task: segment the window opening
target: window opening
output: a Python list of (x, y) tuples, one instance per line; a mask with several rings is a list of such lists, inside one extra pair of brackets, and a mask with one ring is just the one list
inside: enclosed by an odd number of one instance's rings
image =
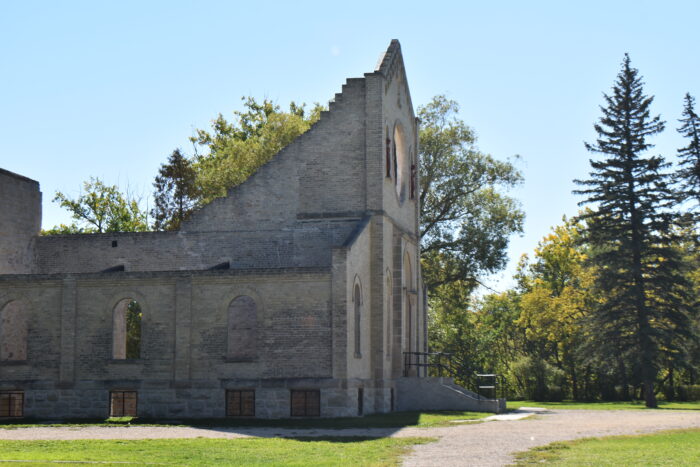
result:
[(137, 417), (137, 391), (110, 391), (110, 417)]
[(226, 415), (232, 417), (255, 417), (255, 390), (226, 390)]
[(0, 311), (0, 361), (24, 361), (27, 357), (27, 317), (25, 311), (24, 303), (20, 301), (11, 301), (4, 306)]
[(23, 417), (24, 397), (24, 391), (0, 391), (0, 418), (5, 417)]
[(390, 359), (391, 351), (392, 329), (391, 330), (392, 324), (393, 300), (392, 299), (392, 283), (389, 277), (389, 272), (387, 269), (386, 297), (386, 307), (385, 330), (385, 357), (387, 360)]
[(392, 143), (392, 158), (393, 178), (395, 183), (398, 187), (398, 169), (397, 158), (396, 143), (394, 140)]
[(416, 195), (417, 176), (417, 172), (416, 165), (412, 164), (410, 168), (410, 199), (415, 199)]
[(392, 141), (389, 137), (389, 131), (388, 126), (385, 131), (387, 136), (385, 142), (385, 176), (390, 179), (392, 174), (391, 153), (391, 145)]
[(354, 291), (354, 353), (356, 358), (361, 358), (361, 293), (359, 284), (356, 284)]
[(242, 295), (234, 299), (229, 306), (228, 315), (228, 336), (227, 359), (247, 361), (257, 358), (257, 306), (255, 300), (249, 296)]
[(114, 309), (113, 316), (113, 359), (137, 359), (141, 357), (142, 320), (143, 316), (142, 308), (138, 302), (130, 298), (126, 298), (118, 302)]
[(320, 390), (291, 390), (291, 416), (300, 417), (320, 417)]
[(359, 416), (363, 415), (363, 411), (364, 393), (363, 388), (358, 388), (358, 392), (357, 397), (358, 398), (357, 402), (358, 412), (358, 416)]

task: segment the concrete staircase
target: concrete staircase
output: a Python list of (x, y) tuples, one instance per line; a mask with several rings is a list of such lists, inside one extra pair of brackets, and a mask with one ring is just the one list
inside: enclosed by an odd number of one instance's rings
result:
[(428, 410), (451, 410), (502, 413), (506, 411), (506, 399), (490, 399), (482, 397), (454, 383), (453, 378), (441, 377), (404, 377), (396, 379), (396, 410), (403, 411)]

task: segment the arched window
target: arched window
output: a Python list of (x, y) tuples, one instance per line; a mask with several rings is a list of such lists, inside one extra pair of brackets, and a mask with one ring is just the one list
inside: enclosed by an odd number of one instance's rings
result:
[(227, 359), (240, 360), (246, 361), (255, 359), (257, 356), (257, 306), (255, 300), (249, 296), (242, 295), (236, 298), (230, 303), (228, 311), (228, 342)]
[(410, 152), (410, 158), (411, 162), (410, 169), (410, 199), (413, 200), (416, 198), (417, 182), (417, 167), (412, 149)]
[(405, 137), (403, 129), (400, 124), (396, 124), (394, 131), (394, 164), (396, 192), (398, 197), (402, 202), (405, 198), (405, 184), (407, 176), (408, 155), (405, 143)]
[(393, 299), (392, 282), (388, 271), (387, 269), (386, 292), (386, 301), (385, 306), (386, 306), (385, 329), (385, 358), (390, 360), (391, 352), (392, 329)]
[(413, 280), (411, 262), (407, 251), (404, 255), (403, 274), (403, 285), (404, 295), (403, 299), (404, 303), (404, 317), (403, 321), (404, 329), (404, 351), (409, 352), (414, 351), (412, 344), (412, 336), (414, 331), (413, 314), (411, 295), (413, 290)]
[(392, 154), (391, 156), (392, 148), (392, 142), (389, 133), (389, 129), (387, 126), (385, 130), (386, 132), (386, 139), (385, 144), (386, 142), (385, 157), (385, 173), (387, 178), (391, 178), (392, 172), (392, 166), (391, 162)]
[(354, 353), (356, 358), (361, 357), (361, 313), (362, 299), (360, 286), (359, 284), (355, 284), (354, 292), (353, 296), (354, 308)]
[(0, 361), (24, 361), (27, 357), (27, 319), (25, 306), (23, 302), (15, 300), (8, 303), (0, 310)]
[(141, 305), (135, 300), (131, 298), (126, 298), (119, 301), (115, 306), (113, 312), (113, 359), (137, 359), (141, 357), (141, 332), (143, 315)]

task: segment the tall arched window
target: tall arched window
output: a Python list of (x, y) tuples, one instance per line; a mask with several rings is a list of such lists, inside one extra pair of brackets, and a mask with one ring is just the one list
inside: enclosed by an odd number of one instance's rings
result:
[(131, 298), (126, 298), (119, 301), (115, 306), (113, 312), (113, 359), (137, 359), (141, 357), (141, 332), (143, 315), (141, 305), (135, 300)]
[(0, 361), (24, 361), (27, 357), (27, 323), (26, 308), (23, 302), (17, 300), (7, 303), (0, 311)]
[(417, 167), (414, 155), (412, 149), (410, 152), (410, 159), (411, 163), (410, 168), (410, 199), (416, 199), (417, 183)]
[(404, 317), (403, 321), (404, 329), (404, 351), (411, 352), (414, 350), (412, 345), (413, 325), (414, 327), (411, 294), (413, 288), (412, 271), (410, 258), (407, 252), (404, 254), (403, 275), (403, 287), (404, 295), (403, 299), (404, 303)]
[(405, 185), (406, 181), (408, 168), (408, 154), (405, 141), (405, 137), (403, 129), (401, 125), (397, 123), (394, 130), (394, 163), (396, 191), (397, 195), (402, 202), (405, 198), (405, 193), (406, 189)]
[(353, 296), (354, 308), (354, 353), (356, 358), (361, 357), (361, 315), (362, 299), (360, 286), (359, 284), (355, 284), (354, 292)]
[(386, 291), (385, 308), (386, 306), (385, 319), (385, 358), (390, 360), (391, 352), (392, 328), (393, 300), (392, 282), (390, 277), (390, 273), (387, 269)]
[(386, 132), (386, 137), (385, 144), (386, 142), (385, 155), (385, 176), (390, 179), (392, 174), (391, 153), (392, 143), (389, 132), (389, 128), (387, 126), (385, 130)]
[(255, 359), (257, 356), (257, 333), (258, 329), (257, 318), (257, 306), (255, 300), (249, 296), (243, 295), (236, 298), (230, 303), (228, 311), (228, 343), (227, 358), (234, 360), (242, 360), (246, 361)]

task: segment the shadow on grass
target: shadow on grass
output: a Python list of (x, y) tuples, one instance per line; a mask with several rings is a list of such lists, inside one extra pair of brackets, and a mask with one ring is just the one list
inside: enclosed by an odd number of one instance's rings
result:
[(471, 421), (476, 421), (489, 415), (488, 413), (481, 413), (454, 411), (441, 411), (439, 412), (397, 412), (367, 415), (363, 417), (331, 418), (293, 418), (277, 419), (231, 418), (183, 419), (171, 420), (140, 418), (124, 420), (74, 419), (56, 420), (8, 419), (0, 421), (0, 428), (18, 428), (44, 426), (67, 426), (71, 427), (90, 426), (116, 427), (133, 426), (185, 426), (201, 428), (261, 428), (337, 430), (348, 429), (399, 429), (411, 426), (426, 427), (451, 425)]

